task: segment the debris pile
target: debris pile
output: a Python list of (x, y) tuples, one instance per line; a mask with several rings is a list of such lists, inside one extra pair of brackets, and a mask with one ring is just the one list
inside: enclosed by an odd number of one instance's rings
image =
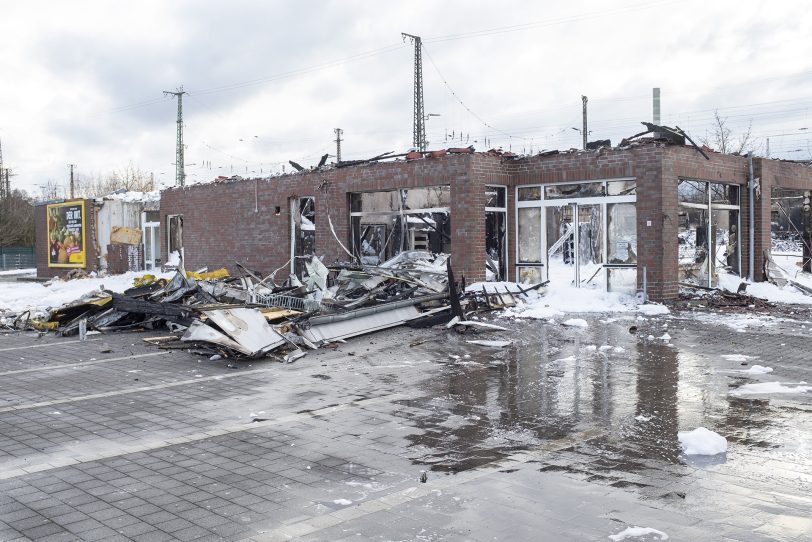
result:
[(292, 275), (281, 284), (274, 283), (275, 272), (267, 277), (236, 263), (240, 276), (230, 276), (227, 270), (186, 272), (181, 264), (170, 279), (146, 275), (137, 278), (132, 287), (120, 293), (99, 289), (71, 303), (50, 311), (47, 317), (31, 317), (30, 313), (19, 314), (7, 327), (52, 332), (65, 336), (139, 329), (154, 330), (167, 329), (171, 334), (143, 339), (163, 349), (188, 349), (214, 358), (251, 359), (270, 356), (289, 363), (303, 356), (306, 350), (318, 348), (326, 344), (400, 325), (423, 327), (447, 323), (460, 329), (487, 330), (485, 325), (470, 321), (465, 315), (475, 311), (512, 306), (530, 290), (464, 292), (464, 285), (454, 280), (449, 255), (418, 251), (405, 251), (377, 266), (343, 263), (327, 267), (315, 256), (305, 262), (306, 272), (301, 276)]

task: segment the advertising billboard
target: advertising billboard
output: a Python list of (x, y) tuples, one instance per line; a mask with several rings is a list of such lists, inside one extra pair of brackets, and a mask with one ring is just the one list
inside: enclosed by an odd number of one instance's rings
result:
[(47, 205), (47, 227), (49, 244), (48, 267), (82, 268), (86, 267), (86, 245), (84, 204), (82, 200)]

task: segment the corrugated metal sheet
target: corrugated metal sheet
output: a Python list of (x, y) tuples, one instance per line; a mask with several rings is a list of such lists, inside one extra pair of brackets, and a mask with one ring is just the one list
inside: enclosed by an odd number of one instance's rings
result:
[(381, 310), (373, 313), (367, 309), (359, 309), (359, 317), (348, 313), (340, 315), (343, 319), (326, 317), (322, 319), (324, 323), (317, 323), (318, 317), (311, 319), (311, 326), (302, 332), (305, 338), (313, 342), (331, 341), (338, 339), (344, 339), (400, 325), (409, 320), (417, 317), (420, 313), (414, 305), (394, 308), (390, 310)]

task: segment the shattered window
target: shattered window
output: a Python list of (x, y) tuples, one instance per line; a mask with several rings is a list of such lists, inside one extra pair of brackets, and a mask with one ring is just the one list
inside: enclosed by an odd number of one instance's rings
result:
[(522, 187), (518, 188), (518, 201), (535, 201), (541, 199), (541, 187), (536, 186), (534, 187)]
[(812, 239), (804, 235), (805, 227), (805, 221), (810, 219), (810, 215), (804, 212), (804, 200), (806, 193), (802, 190), (773, 187), (771, 191), (771, 239), (770, 258), (768, 271), (771, 278), (779, 279), (794, 278), (799, 269), (808, 272), (812, 271)]
[(486, 281), (499, 281), (506, 280), (507, 267), (507, 228), (506, 187), (494, 186), (485, 186), (487, 200), (485, 217), (486, 231)]
[(293, 242), (294, 271), (298, 276), (302, 276), (305, 271), (305, 265), (312, 257), (315, 253), (316, 227), (316, 220), (315, 201), (314, 197), (302, 197), (293, 199), (291, 204), (293, 212), (292, 217), (292, 226), (294, 231)]
[(739, 205), (739, 191), (740, 187), (738, 185), (718, 183), (709, 183), (709, 190), (712, 203), (730, 205)]
[(358, 193), (350, 194), (352, 251), (358, 260), (367, 265), (377, 265), (406, 250), (423, 250), (439, 253), (450, 252), (450, 184), (441, 186)]
[(506, 208), (506, 187), (490, 186), (485, 186), (487, 200), (486, 201), (486, 208)]
[(167, 217), (168, 225), (168, 254), (175, 252), (180, 252), (183, 246), (182, 235), (182, 231), (183, 219), (182, 215), (170, 215)]
[(738, 276), (741, 272), (740, 225), (739, 201), (740, 187), (734, 184), (717, 183), (691, 179), (681, 179), (678, 184), (678, 195), (680, 204), (678, 242), (679, 281), (712, 287), (717, 284), (719, 274), (727, 272)]
[(707, 185), (708, 183), (701, 181), (681, 180), (678, 185), (678, 193), (679, 201), (684, 203), (707, 204), (708, 200)]
[(589, 182), (587, 183), (580, 183), (552, 185), (545, 186), (545, 199), (560, 199), (571, 198), (598, 197), (606, 195), (604, 184), (603, 182)]
[(608, 264), (637, 264), (636, 225), (636, 207), (634, 203), (618, 203), (616, 204), (607, 204), (608, 222)]
[(636, 180), (621, 180), (619, 181), (607, 181), (607, 195), (614, 196), (621, 196), (636, 195)]

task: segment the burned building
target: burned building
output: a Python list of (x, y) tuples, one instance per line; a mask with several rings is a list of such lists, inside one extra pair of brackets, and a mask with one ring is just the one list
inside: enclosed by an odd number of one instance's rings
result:
[[(770, 195), (778, 189), (812, 190), (812, 171), (806, 165), (753, 157), (752, 171), (747, 157), (720, 154), (671, 141), (644, 139), (619, 146), (518, 157), (508, 153), (458, 149), (428, 153), (411, 153), (403, 159), (324, 167), (266, 179), (232, 180), (162, 191), (160, 220), (167, 230), (161, 247), (164, 262), (173, 250), (182, 253), (187, 269), (225, 266), (233, 271), (237, 262), (263, 273), (302, 273), (304, 261), (317, 254), (325, 263), (346, 262), (376, 266), (404, 250), (422, 249), (451, 254), (455, 271), (469, 282), (491, 280), (577, 285), (631, 293), (645, 291), (650, 300), (674, 299), (681, 282), (713, 287), (722, 271), (763, 281), (765, 256), (772, 250), (770, 230), (774, 211)], [(751, 219), (749, 194), (754, 193)]]

